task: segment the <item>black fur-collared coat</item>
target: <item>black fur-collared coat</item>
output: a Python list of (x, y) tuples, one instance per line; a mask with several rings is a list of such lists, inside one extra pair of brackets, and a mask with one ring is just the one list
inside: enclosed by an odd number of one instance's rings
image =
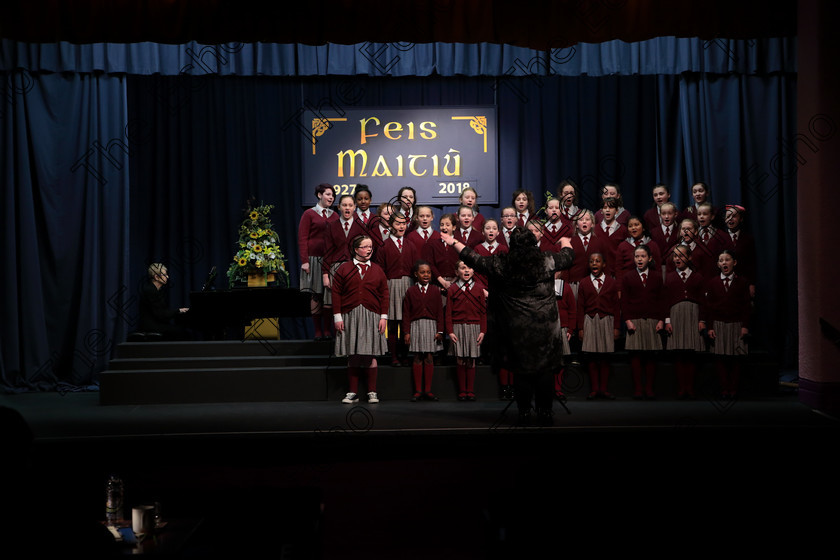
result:
[[(488, 333), (491, 352), (502, 354), (503, 363), (516, 374), (537, 375), (557, 372), (562, 362), (562, 336), (554, 285), (554, 272), (571, 267), (574, 256), (573, 249), (565, 248), (557, 252), (541, 252), (533, 243), (516, 251), (513, 246), (510, 253), (484, 257), (465, 247), (460, 254), (461, 260), (488, 279)], [(528, 234), (531, 240), (535, 240), (532, 234)]]

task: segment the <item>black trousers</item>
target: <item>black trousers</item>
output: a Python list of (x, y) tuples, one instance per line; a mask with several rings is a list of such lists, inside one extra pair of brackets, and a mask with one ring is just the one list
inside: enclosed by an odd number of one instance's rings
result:
[(550, 373), (536, 374), (522, 374), (518, 372), (514, 372), (514, 387), (517, 406), (520, 411), (526, 411), (530, 409), (533, 401), (533, 407), (538, 410), (551, 410), (554, 398), (554, 375)]

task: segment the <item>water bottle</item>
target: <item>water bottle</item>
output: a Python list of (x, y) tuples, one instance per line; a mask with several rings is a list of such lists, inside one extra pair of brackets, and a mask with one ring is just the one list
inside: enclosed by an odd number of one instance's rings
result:
[(106, 484), (106, 523), (110, 526), (115, 526), (123, 519), (124, 485), (122, 479), (115, 475), (111, 475)]

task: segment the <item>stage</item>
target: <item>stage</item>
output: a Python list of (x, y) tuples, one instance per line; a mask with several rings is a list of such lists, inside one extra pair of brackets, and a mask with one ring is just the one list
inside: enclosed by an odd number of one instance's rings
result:
[[(93, 524), (102, 517), (104, 480), (113, 471), (125, 478), (127, 506), (160, 501), (164, 518), (201, 520), (200, 527), (176, 557), (385, 558), (512, 558), (525, 548), (597, 539), (603, 530), (618, 539), (598, 545), (598, 550), (625, 551), (634, 535), (650, 531), (647, 549), (658, 550), (678, 537), (695, 541), (714, 515), (714, 525), (750, 522), (761, 535), (771, 536), (789, 517), (800, 519), (837, 494), (833, 457), (839, 422), (800, 404), (794, 391), (780, 387), (777, 393), (724, 402), (714, 399), (637, 401), (630, 398), (588, 401), (584, 396), (570, 396), (566, 411), (557, 403), (553, 427), (516, 427), (515, 407), (493, 395), (480, 395), (477, 401), (408, 402), (409, 394), (381, 393), (380, 404), (343, 405), (338, 400), (102, 405), (98, 390), (2, 395), (0, 404), (17, 412), (33, 435), (29, 446), (22, 447), (20, 460), (3, 459), (8, 479), (31, 477), (51, 497), (50, 507), (73, 503), (79, 520)], [(642, 507), (654, 507), (655, 520), (636, 517)], [(744, 534), (727, 532), (718, 542), (736, 543)], [(759, 538), (752, 549), (771, 545)], [(21, 501), (32, 498), (26, 489)]]

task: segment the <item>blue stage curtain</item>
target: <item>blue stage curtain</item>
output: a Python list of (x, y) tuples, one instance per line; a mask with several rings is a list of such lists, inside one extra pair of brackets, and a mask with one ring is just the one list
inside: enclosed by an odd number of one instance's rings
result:
[[(497, 104), (501, 127), (500, 200), (506, 204), (517, 187), (533, 190), (539, 203), (565, 177), (579, 182), (583, 204), (593, 206), (604, 180), (621, 182), (627, 208), (639, 214), (651, 206), (650, 187), (659, 180), (670, 185), (675, 203), (686, 206), (691, 183), (701, 178), (711, 185), (715, 204), (740, 203), (748, 208), (748, 226), (759, 240), (759, 258), (765, 265), (758, 283), (754, 345), (793, 365), (796, 361), (796, 319), (795, 194), (796, 168), (820, 147), (820, 138), (796, 128), (795, 41), (787, 39), (728, 42), (665, 39), (637, 44), (614, 42), (547, 52), (493, 45), (367, 45), (306, 47), (228, 45), (227, 50), (186, 52), (185, 45), (30, 45), (0, 42), (0, 111), (3, 233), (0, 252), (8, 272), (0, 281), (0, 379), (5, 390), (37, 390), (88, 386), (105, 366), (113, 348), (137, 322), (136, 292), (148, 262), (166, 261), (173, 273), (172, 304), (187, 305), (189, 292), (201, 286), (211, 265), (220, 268), (215, 287), (222, 288), (243, 208), (249, 198), (276, 205), (274, 219), (290, 266), (292, 286), (298, 285), (297, 225), (302, 209), (315, 201), (299, 199), (301, 137), (296, 121), (302, 108), (334, 101), (356, 106)], [(306, 320), (284, 325), (288, 337), (309, 336)], [(499, 208), (482, 208), (484, 215), (497, 216)]]
[(24, 68), (31, 72), (68, 72), (175, 76), (179, 75), (294, 76), (358, 75), (403, 77), (414, 76), (518, 76), (532, 74), (571, 76), (596, 76), (652, 74), (677, 74), (688, 72), (758, 74), (796, 71), (796, 42), (794, 38), (732, 39), (713, 39), (658, 37), (633, 43), (616, 40), (593, 44), (584, 43), (545, 51), (500, 44), (422, 43), (375, 43), (310, 45), (265, 43), (227, 43), (223, 45), (135, 43), (104, 43), (82, 44), (60, 43), (29, 44), (0, 39), (0, 69)]
[[(583, 206), (596, 209), (604, 181), (620, 183), (628, 210), (641, 216), (652, 204), (651, 187), (660, 180), (672, 188), (672, 199), (681, 209), (689, 204), (691, 184), (700, 179), (710, 184), (715, 204), (737, 203), (748, 207), (748, 226), (759, 239), (759, 258), (767, 267), (758, 282), (754, 347), (774, 352), (795, 351), (795, 227), (791, 211), (795, 203), (795, 181), (789, 168), (793, 154), (783, 146), (795, 124), (795, 77), (783, 75), (764, 77), (686, 75), (682, 76), (642, 76), (510, 78), (372, 78), (314, 79), (297, 82), (243, 78), (129, 78), (130, 115), (147, 117), (145, 135), (156, 140), (141, 143), (132, 162), (132, 239), (133, 255), (165, 255), (184, 270), (178, 298), (186, 302), (189, 290), (199, 286), (211, 265), (227, 268), (241, 211), (249, 197), (276, 205), (274, 219), (284, 243), (293, 285), (297, 285), (299, 264), (295, 233), (302, 209), (315, 203), (299, 196), (301, 131), (291, 124), (303, 105), (314, 106), (327, 100), (342, 106), (498, 104), (500, 119), (500, 206), (482, 207), (483, 215), (497, 217), (519, 187), (533, 190), (539, 207), (563, 178), (578, 182)], [(783, 160), (785, 177), (770, 177), (775, 159)], [(374, 193), (375, 202), (385, 201), (397, 193)], [(776, 225), (780, 215), (791, 222), (780, 229)], [(308, 324), (295, 323), (296, 329), (308, 329)], [(437, 215), (454, 207), (436, 208)]]
[(0, 120), (3, 141), (0, 171), (4, 184), (2, 199), (2, 256), (5, 274), (0, 275), (0, 338), (3, 342), (0, 369), (4, 389), (16, 391), (79, 388), (95, 382), (95, 374), (106, 365), (114, 345), (125, 340), (129, 266), (128, 167), (124, 129), (127, 119), (124, 78), (73, 74), (37, 75), (19, 72), (3, 75), (3, 109)]

